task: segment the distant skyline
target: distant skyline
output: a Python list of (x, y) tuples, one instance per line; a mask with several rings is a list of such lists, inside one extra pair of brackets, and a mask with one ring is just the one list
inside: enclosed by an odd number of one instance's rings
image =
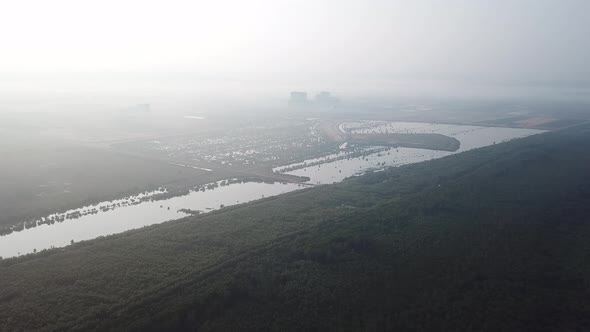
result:
[(223, 87), (241, 89), (256, 83), (263, 87), (284, 87), (287, 91), (301, 89), (355, 89), (378, 89), (400, 81), (424, 82), (426, 92), (429, 82), (450, 82), (461, 85), (529, 86), (572, 88), (590, 87), (590, 37), (590, 1), (582, 0), (432, 0), (410, 1), (393, 0), (323, 1), (270, 0), (248, 1), (102, 1), (66, 0), (44, 1), (24, 0), (5, 2), (0, 9), (0, 88), (50, 87), (58, 81), (66, 88), (76, 87), (76, 80), (92, 80), (96, 91), (102, 81), (108, 91), (109, 81), (136, 80), (151, 81), (154, 89), (167, 80), (180, 84), (187, 82)]

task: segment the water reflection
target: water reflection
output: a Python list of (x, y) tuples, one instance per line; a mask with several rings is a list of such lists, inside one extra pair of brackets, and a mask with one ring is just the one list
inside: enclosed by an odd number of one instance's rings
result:
[[(101, 236), (118, 233), (187, 216), (189, 211), (203, 213), (229, 206), (300, 189), (303, 185), (288, 183), (262, 183), (248, 182), (216, 186), (212, 189), (204, 191), (193, 191), (184, 196), (179, 196), (157, 201), (131, 199), (126, 205), (118, 201), (101, 203), (96, 213), (85, 213), (87, 208), (68, 211), (65, 215), (77, 210), (82, 211), (75, 219), (66, 219), (60, 222), (39, 224), (39, 226), (0, 237), (0, 257), (11, 257), (54, 247), (63, 247), (74, 241), (88, 240)], [(348, 156), (349, 149), (356, 149), (344, 144), (339, 146), (340, 152), (273, 169), (288, 174), (310, 177), (310, 184), (326, 184), (338, 182), (348, 177), (393, 166), (397, 166), (424, 161), (543, 132), (542, 130), (451, 125), (441, 124), (370, 121), (344, 123), (340, 125), (341, 130), (362, 133), (436, 133), (454, 137), (461, 142), (460, 150), (454, 152), (409, 148), (364, 147), (365, 156)], [(155, 193), (146, 193), (141, 197), (146, 197)]]
[[(487, 127), (444, 124), (400, 122), (366, 121), (346, 123), (341, 125), (342, 130), (354, 133), (431, 133), (440, 134), (456, 138), (461, 144), (459, 149), (454, 152), (409, 148), (392, 148), (358, 157), (353, 157), (302, 168), (298, 166), (312, 163), (320, 158), (285, 166), (280, 169), (289, 169), (285, 174), (309, 177), (312, 184), (329, 184), (341, 181), (348, 177), (362, 174), (368, 171), (383, 169), (387, 167), (394, 167), (434, 159), (469, 150), (507, 141), (512, 139), (524, 137), (544, 132), (544, 130), (513, 128)], [(293, 170), (289, 170), (294, 165), (299, 169)]]
[(189, 215), (183, 209), (205, 212), (220, 209), (221, 206), (229, 206), (300, 189), (301, 185), (289, 183), (262, 183), (250, 182), (248, 183), (236, 183), (204, 191), (192, 191), (188, 195), (175, 197), (158, 201), (146, 201), (138, 204), (121, 207), (94, 214), (89, 214), (75, 219), (67, 219), (62, 222), (51, 225), (43, 224), (34, 228), (26, 229), (0, 238), (0, 257), (11, 257), (55, 247), (62, 247), (70, 244), (72, 240), (76, 241), (87, 240), (106, 235), (120, 233), (125, 231), (180, 218)]

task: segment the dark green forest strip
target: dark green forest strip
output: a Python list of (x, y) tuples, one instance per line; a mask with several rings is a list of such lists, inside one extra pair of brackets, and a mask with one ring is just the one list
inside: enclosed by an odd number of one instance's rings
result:
[(329, 186), (322, 186), (97, 240), (80, 243), (64, 250), (0, 262), (0, 330), (164, 330), (177, 329), (226, 330), (386, 330), (590, 330), (590, 223), (590, 127), (586, 125), (564, 131), (549, 133), (427, 162), (376, 173)]

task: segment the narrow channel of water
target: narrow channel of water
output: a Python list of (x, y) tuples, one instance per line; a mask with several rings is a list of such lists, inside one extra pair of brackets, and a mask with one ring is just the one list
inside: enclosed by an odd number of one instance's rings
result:
[(309, 184), (330, 184), (342, 181), (346, 178), (351, 176), (360, 175), (368, 171), (382, 169), (387, 167), (396, 166), (419, 162), (442, 157), (451, 154), (450, 152), (408, 148), (392, 148), (385, 151), (370, 154), (366, 156), (343, 159), (314, 166), (306, 167), (284, 173), (299, 176), (305, 176), (310, 178)]
[[(339, 182), (348, 177), (359, 175), (372, 170), (377, 170), (430, 160), (473, 149), (545, 132), (544, 130), (513, 128), (487, 127), (460, 125), (400, 122), (366, 121), (360, 121), (342, 124), (341, 129), (355, 133), (437, 133), (456, 138), (461, 144), (459, 149), (454, 152), (409, 148), (392, 148), (385, 151), (381, 151), (363, 156), (327, 162), (319, 165), (311, 166), (285, 172), (286, 174), (309, 177), (312, 184), (329, 184)], [(302, 165), (310, 163), (322, 158), (314, 158), (293, 165)], [(287, 165), (279, 169), (289, 169), (292, 165)]]
[[(89, 240), (101, 236), (118, 233), (187, 216), (186, 209), (204, 213), (218, 209), (222, 206), (228, 206), (302, 189), (304, 185), (288, 183), (236, 183), (204, 191), (193, 191), (186, 195), (158, 201), (136, 201), (139, 196), (122, 201), (104, 202), (94, 207), (86, 207), (58, 214), (64, 216), (77, 211), (76, 219), (60, 218), (61, 222), (50, 224), (44, 224), (0, 237), (0, 256), (5, 258), (21, 255), (54, 247), (64, 247), (75, 241)], [(328, 184), (338, 182), (348, 177), (386, 168), (424, 161), (501, 142), (544, 132), (540, 130), (419, 123), (408, 123), (376, 121), (370, 122), (359, 122), (340, 124), (341, 130), (369, 133), (437, 133), (454, 137), (462, 143), (458, 151), (452, 152), (410, 148), (392, 148), (384, 150), (380, 147), (367, 147), (367, 156), (346, 158), (346, 148), (350, 148), (347, 143), (339, 146), (342, 150), (331, 155), (310, 159), (302, 162), (275, 168), (276, 171), (298, 168), (284, 173), (310, 177), (310, 184)], [(305, 167), (306, 165), (326, 161), (318, 165)], [(377, 152), (369, 153), (374, 148)], [(143, 196), (155, 194), (147, 193)]]
[(243, 203), (292, 191), (302, 189), (302, 185), (289, 183), (250, 183), (236, 183), (204, 191), (193, 191), (186, 195), (158, 201), (146, 201), (139, 204), (115, 208), (107, 211), (90, 214), (74, 219), (69, 219), (50, 225), (44, 224), (0, 237), (0, 256), (6, 258), (21, 255), (55, 247), (63, 247), (70, 244), (72, 240), (77, 241), (93, 239), (100, 236), (104, 236), (180, 218), (189, 215), (181, 209), (199, 210), (204, 213), (219, 209), (222, 205), (227, 206)]

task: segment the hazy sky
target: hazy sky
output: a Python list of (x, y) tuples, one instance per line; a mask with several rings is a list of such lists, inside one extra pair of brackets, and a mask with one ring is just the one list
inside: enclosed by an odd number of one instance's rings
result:
[(288, 83), (321, 80), (328, 82), (350, 81), (369, 82), (395, 79), (454, 80), (470, 82), (576, 84), (589, 82), (590, 73), (590, 1), (586, 0), (337, 0), (192, 1), (60, 0), (17, 0), (0, 2), (0, 75), (5, 81), (47, 76), (66, 77), (77, 75), (89, 77), (109, 77), (113, 75), (192, 77), (203, 79), (245, 79)]

